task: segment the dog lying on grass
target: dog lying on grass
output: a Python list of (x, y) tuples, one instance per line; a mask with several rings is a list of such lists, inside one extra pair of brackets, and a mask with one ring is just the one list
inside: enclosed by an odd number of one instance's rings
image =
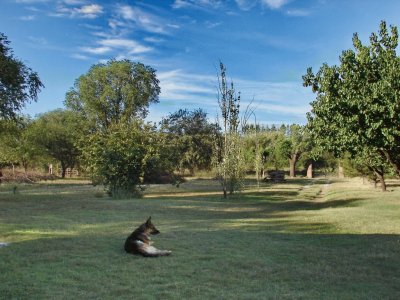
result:
[(152, 244), (151, 240), (150, 235), (155, 235), (160, 233), (152, 223), (151, 221), (151, 217), (149, 217), (146, 222), (141, 225), (130, 235), (128, 237), (125, 242), (124, 248), (127, 253), (133, 253), (131, 254), (141, 255), (145, 257), (150, 257), (167, 256), (171, 254), (171, 251), (165, 250), (160, 250), (150, 245)]

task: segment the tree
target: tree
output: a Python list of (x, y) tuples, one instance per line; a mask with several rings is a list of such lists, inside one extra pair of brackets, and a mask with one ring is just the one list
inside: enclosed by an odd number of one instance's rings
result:
[(283, 139), (277, 145), (278, 149), (277, 149), (281, 156), (289, 160), (290, 170), (290, 177), (295, 177), (296, 169), (296, 165), (300, 158), (303, 153), (309, 150), (310, 145), (309, 141), (308, 134), (305, 127), (297, 124), (292, 124), (286, 128), (286, 132)]
[(354, 50), (346, 50), (341, 53), (339, 66), (329, 66), (325, 63), (315, 75), (309, 67), (307, 74), (303, 76), (304, 86), (310, 86), (317, 95), (316, 100), (311, 103), (312, 111), (308, 115), (309, 125), (313, 137), (318, 146), (333, 152), (338, 156), (347, 151), (353, 156), (362, 156), (366, 148), (370, 153), (374, 152), (389, 162), (400, 177), (400, 59), (396, 54), (396, 49), (398, 45), (398, 32), (396, 27), (391, 26), (389, 32), (386, 23), (382, 20), (378, 34), (372, 33), (370, 37), (370, 45), (363, 45), (355, 33), (353, 37)]
[(99, 131), (93, 134), (88, 137), (88, 142), (84, 144), (83, 155), (87, 166), (95, 182), (103, 184), (111, 197), (130, 197), (138, 195), (137, 185), (141, 183), (141, 177), (143, 173), (143, 168), (149, 142), (148, 128), (146, 128), (140, 121), (128, 124), (124, 123), (112, 124), (107, 131)]
[(120, 122), (131, 123), (137, 118), (142, 118), (146, 116), (148, 112), (148, 106), (152, 103), (157, 103), (160, 91), (159, 82), (156, 77), (155, 70), (140, 63), (134, 63), (128, 60), (117, 61), (111, 60), (105, 64), (101, 63), (92, 66), (87, 74), (80, 76), (76, 81), (74, 87), (66, 95), (65, 103), (67, 107), (82, 114), (85, 118), (89, 120), (96, 129), (106, 129), (112, 125)]
[(214, 155), (216, 171), (223, 190), (223, 195), (225, 199), (227, 196), (227, 190), (231, 194), (242, 188), (245, 171), (242, 142), (239, 125), (240, 125), (239, 108), (240, 110), (240, 92), (237, 96), (234, 87), (233, 82), (229, 85), (226, 79), (226, 67), (220, 62), (220, 73), (218, 91), (218, 102), (221, 113), (223, 130), (222, 135), (215, 134), (215, 148)]
[(10, 43), (7, 38), (3, 33), (0, 33), (0, 119), (15, 119), (18, 113), (24, 106), (26, 102), (37, 100), (37, 95), (44, 86), (40, 80), (38, 74), (28, 67), (21, 61), (19, 59), (15, 58), (12, 50), (9, 46)]
[(216, 124), (211, 124), (207, 118), (207, 113), (200, 109), (189, 111), (186, 109), (181, 109), (176, 112), (171, 114), (160, 122), (161, 131), (169, 136), (169, 143), (175, 154), (173, 160), (177, 169), (181, 170), (188, 169), (193, 175), (195, 169), (208, 169), (211, 167), (213, 144), (213, 136), (218, 128)]
[(59, 109), (40, 115), (32, 124), (31, 133), (31, 137), (35, 144), (39, 145), (43, 151), (60, 163), (62, 172), (62, 178), (65, 177), (67, 168), (73, 168), (77, 165), (80, 154), (78, 143), (84, 134), (85, 122), (79, 115), (71, 111)]
[(2, 122), (4, 131), (2, 131), (0, 137), (2, 142), (0, 146), (0, 161), (4, 164), (15, 165), (17, 164), (22, 166), (26, 173), (29, 166), (33, 166), (37, 160), (41, 157), (40, 149), (34, 142), (31, 137), (32, 120), (27, 117), (20, 117), (16, 120), (3, 120)]

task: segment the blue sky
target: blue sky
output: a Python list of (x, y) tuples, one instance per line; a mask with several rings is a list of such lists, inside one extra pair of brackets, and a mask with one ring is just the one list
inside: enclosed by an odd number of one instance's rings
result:
[(381, 20), (386, 20), (388, 24), (400, 25), (400, 1), (380, 0), (169, 0), (147, 1), (53, 0), (0, 0), (0, 31), (8, 36), (15, 55), (37, 72), (45, 85), (36, 103), (28, 104), (24, 112), (33, 115), (62, 107), (65, 94), (79, 76), (87, 72), (91, 65), (113, 58), (120, 59), (126, 58), (149, 65), (156, 69), (161, 88), (160, 103), (151, 106), (148, 120), (158, 121), (164, 116), (181, 108), (204, 108), (213, 120), (217, 113), (216, 87), (217, 83), (217, 68), (220, 59), (226, 65), (229, 77), (233, 80), (237, 91), (242, 92), (242, 108), (254, 98), (253, 105), (256, 109), (257, 121), (264, 124), (305, 123), (309, 104), (314, 97), (310, 90), (302, 87), (301, 77), (309, 66), (316, 70), (325, 62), (335, 65), (342, 50), (350, 48), (353, 33), (358, 32), (361, 39), (366, 42), (371, 32), (377, 32)]

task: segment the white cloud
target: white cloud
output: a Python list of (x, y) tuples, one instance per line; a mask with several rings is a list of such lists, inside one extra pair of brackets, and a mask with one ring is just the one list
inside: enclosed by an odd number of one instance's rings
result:
[(153, 50), (153, 48), (145, 46), (138, 42), (130, 39), (106, 38), (99, 40), (96, 42), (98, 46), (90, 47), (87, 46), (79, 48), (82, 52), (97, 55), (111, 54), (118, 56), (127, 58), (128, 57), (132, 57), (132, 55), (140, 54), (149, 52)]
[(71, 56), (71, 57), (77, 59), (82, 60), (86, 60), (90, 59), (89, 57), (81, 54), (74, 54), (72, 55)]
[(172, 5), (173, 9), (192, 8), (196, 9), (207, 8), (216, 9), (221, 7), (222, 3), (222, 1), (218, 0), (175, 0), (175, 1)]
[(272, 9), (277, 9), (283, 6), (289, 2), (289, 0), (261, 0), (262, 3)]
[[(154, 33), (166, 33), (164, 26), (165, 22), (161, 18), (143, 10), (139, 8), (128, 5), (117, 5), (116, 11), (119, 17), (136, 25), (139, 29)], [(116, 28), (116, 26), (123, 26), (126, 24), (121, 24), (121, 22), (117, 20), (112, 20), (110, 26)]]
[(35, 16), (33, 15), (30, 15), (26, 16), (21, 16), (19, 19), (23, 21), (30, 21), (35, 20)]
[(220, 26), (223, 23), (221, 22), (216, 22), (206, 21), (205, 24), (206, 27), (210, 29)]
[(17, 0), (14, 2), (19, 3), (29, 4), (36, 3), (42, 3), (50, 1), (48, 0)]
[(161, 92), (160, 98), (166, 100), (191, 101), (195, 103), (200, 101), (204, 104), (211, 101), (215, 100), (215, 89), (212, 82), (215, 81), (215, 77), (211, 76), (185, 73), (180, 69), (157, 73), (157, 78), (160, 80)]
[(103, 39), (105, 40), (100, 40), (98, 43), (104, 47), (114, 48), (126, 50), (128, 53), (133, 54), (143, 53), (148, 52), (154, 50), (150, 47), (148, 47), (141, 44), (133, 40), (125, 39)]
[(97, 4), (94, 4), (84, 5), (80, 7), (76, 7), (64, 6), (64, 4), (58, 4), (57, 8), (55, 13), (51, 13), (48, 15), (55, 17), (64, 17), (68, 16), (72, 18), (78, 17), (83, 18), (87, 18), (92, 19), (97, 17), (101, 14), (103, 13), (103, 7)]
[(79, 14), (81, 14), (87, 17), (91, 17), (89, 18), (95, 17), (99, 14), (103, 13), (103, 9), (102, 6), (95, 4), (91, 4), (89, 5), (85, 5), (80, 8), (77, 8), (76, 11)]
[(63, 0), (64, 3), (68, 5), (80, 5), (85, 4), (88, 2), (85, 0)]
[(104, 46), (100, 47), (81, 47), (81, 49), (82, 51), (87, 53), (99, 55), (107, 53), (111, 51), (112, 49), (109, 47)]
[(167, 27), (175, 29), (179, 29), (181, 27), (179, 25), (175, 24), (167, 24)]
[(152, 43), (160, 43), (164, 42), (164, 39), (157, 38), (153, 37), (146, 37), (143, 39), (147, 42)]
[[(257, 81), (238, 79), (233, 79), (236, 91), (241, 93), (241, 105), (243, 109), (254, 99), (252, 106), (256, 108), (257, 119), (262, 122), (285, 123), (295, 119), (300, 121), (305, 120), (305, 114), (310, 108), (309, 103), (313, 98), (312, 93), (303, 87), (301, 83), (297, 82), (276, 82)], [(160, 81), (161, 93), (160, 97), (161, 103), (171, 103), (172, 108), (185, 106), (190, 109), (200, 107), (206, 109), (211, 117), (217, 112), (217, 75), (203, 75), (183, 72), (185, 71), (179, 69), (164, 72), (160, 72), (156, 75)]]
[(249, 10), (254, 7), (257, 3), (257, 1), (251, 0), (235, 0), (236, 3), (240, 9), (245, 11)]
[(308, 10), (298, 9), (293, 9), (291, 10), (287, 10), (286, 13), (287, 15), (297, 17), (305, 17), (310, 15), (311, 13), (312, 12)]
[(290, 0), (235, 0), (236, 3), (238, 7), (242, 10), (247, 11), (251, 9), (257, 5), (260, 4), (267, 7), (271, 9), (278, 9), (282, 7), (287, 4)]
[(37, 45), (48, 45), (48, 41), (44, 38), (42, 37), (38, 37), (30, 36), (28, 37), (30, 41)]

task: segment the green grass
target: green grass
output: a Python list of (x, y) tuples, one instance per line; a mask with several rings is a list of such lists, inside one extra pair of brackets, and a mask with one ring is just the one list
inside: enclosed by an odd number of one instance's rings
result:
[[(258, 191), (254, 182), (248, 181), (248, 187), (241, 195), (225, 200), (221, 199), (218, 183), (208, 179), (198, 180), (192, 179), (177, 188), (169, 185), (147, 187), (144, 199), (130, 200), (115, 200), (99, 195), (101, 188), (75, 182), (56, 182), (18, 186), (15, 196), (10, 185), (0, 185), (0, 242), (10, 242), (9, 246), (0, 248), (0, 299), (257, 299), (400, 299), (400, 188), (397, 181), (389, 183), (390, 192), (382, 193), (356, 180), (348, 181), (295, 179), (276, 185), (264, 184)], [(172, 256), (152, 259), (129, 255), (123, 251), (123, 244), (126, 237), (150, 215), (161, 234), (153, 239), (156, 247), (173, 251)]]

